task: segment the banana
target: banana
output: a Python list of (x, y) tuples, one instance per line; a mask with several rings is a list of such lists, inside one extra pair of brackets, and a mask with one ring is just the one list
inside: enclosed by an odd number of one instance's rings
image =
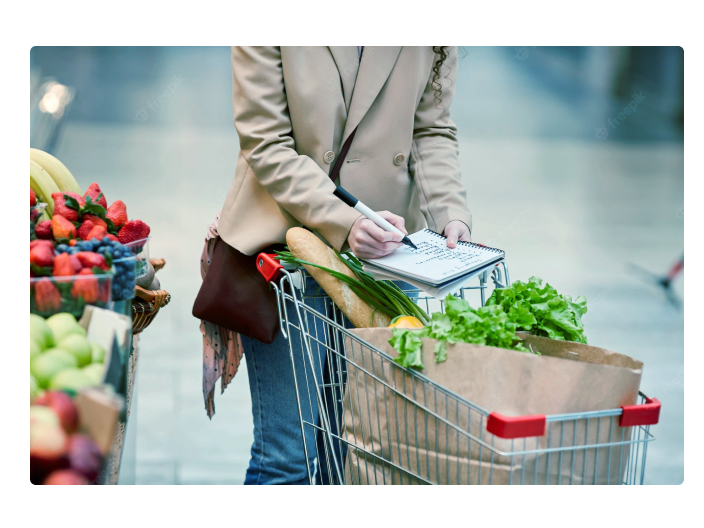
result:
[(36, 162), (30, 158), (30, 186), (35, 192), (39, 201), (47, 204), (45, 212), (50, 218), (53, 214), (54, 202), (51, 195), (61, 191), (58, 187), (47, 171), (46, 171)]
[(74, 177), (66, 167), (55, 157), (41, 150), (30, 148), (30, 158), (40, 165), (50, 176), (59, 188), (59, 191), (72, 192), (82, 195), (83, 193)]

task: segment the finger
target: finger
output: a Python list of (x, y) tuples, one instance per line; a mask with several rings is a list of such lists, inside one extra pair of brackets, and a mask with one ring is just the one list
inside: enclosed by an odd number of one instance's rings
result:
[(380, 227), (370, 220), (368, 220), (361, 226), (363, 231), (369, 234), (373, 238), (382, 243), (389, 242), (400, 242), (403, 237), (399, 234), (386, 231)]
[(448, 248), (453, 249), (457, 246), (458, 236), (458, 230), (453, 225), (447, 231), (446, 237), (447, 237), (446, 243)]
[(407, 235), (408, 233), (405, 227), (405, 219), (402, 217), (392, 213), (388, 211), (379, 211), (378, 214), (383, 218)]
[(392, 252), (402, 246), (402, 242), (380, 242), (367, 234), (362, 234), (358, 240), (359, 244), (376, 250), (381, 251), (388, 253)]
[(361, 256), (361, 258), (380, 258), (387, 255), (391, 253), (392, 251), (382, 249), (363, 244), (358, 247), (358, 252), (354, 253), (358, 256)]

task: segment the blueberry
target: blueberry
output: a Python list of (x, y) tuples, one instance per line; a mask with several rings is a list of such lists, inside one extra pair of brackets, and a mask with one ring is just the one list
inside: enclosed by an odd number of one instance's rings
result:
[(56, 246), (56, 251), (60, 253), (63, 253), (67, 251), (69, 247), (65, 244), (60, 244)]
[(71, 255), (73, 255), (79, 252), (80, 250), (80, 249), (77, 245), (73, 247), (71, 247), (68, 249), (68, 253)]

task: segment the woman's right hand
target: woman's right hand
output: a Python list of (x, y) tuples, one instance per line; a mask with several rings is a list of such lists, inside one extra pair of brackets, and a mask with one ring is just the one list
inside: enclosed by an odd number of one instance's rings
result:
[[(386, 231), (364, 216), (360, 216), (353, 225), (348, 236), (348, 243), (354, 253), (358, 258), (365, 259), (379, 258), (387, 255), (399, 248), (402, 244), (402, 236), (398, 234)], [(378, 214), (405, 234), (407, 234), (405, 227), (405, 222), (403, 218), (388, 211), (377, 211)]]

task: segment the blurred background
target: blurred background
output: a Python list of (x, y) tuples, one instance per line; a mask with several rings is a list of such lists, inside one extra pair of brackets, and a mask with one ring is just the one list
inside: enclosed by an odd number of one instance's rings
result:
[[(649, 445), (645, 481), (652, 484), (680, 484), (684, 478), (684, 358), (683, 273), (661, 285), (669, 269), (684, 256), (683, 170), (683, 49), (675, 47), (468, 47), (463, 50), (452, 116), (459, 130), (463, 176), (474, 217), (473, 240), (505, 249), (512, 280), (541, 276), (564, 294), (587, 296), (589, 312), (584, 318), (589, 343), (626, 354), (645, 362), (641, 390), (663, 402), (660, 424), (651, 429), (657, 440)], [(239, 142), (232, 122), (230, 50), (204, 47), (96, 48), (35, 47), (31, 51), (31, 146), (52, 152), (73, 172), (82, 188), (97, 180), (110, 203), (117, 199), (152, 227), (151, 256), (167, 259), (159, 279), (173, 299), (141, 337), (135, 399), (120, 483), (155, 484), (242, 484), (252, 441), (251, 406), (245, 364), (224, 394), (215, 394), (216, 415), (207, 419), (202, 396), (202, 338), (190, 308), (200, 285), (199, 261), (206, 229), (222, 207), (236, 164)]]

